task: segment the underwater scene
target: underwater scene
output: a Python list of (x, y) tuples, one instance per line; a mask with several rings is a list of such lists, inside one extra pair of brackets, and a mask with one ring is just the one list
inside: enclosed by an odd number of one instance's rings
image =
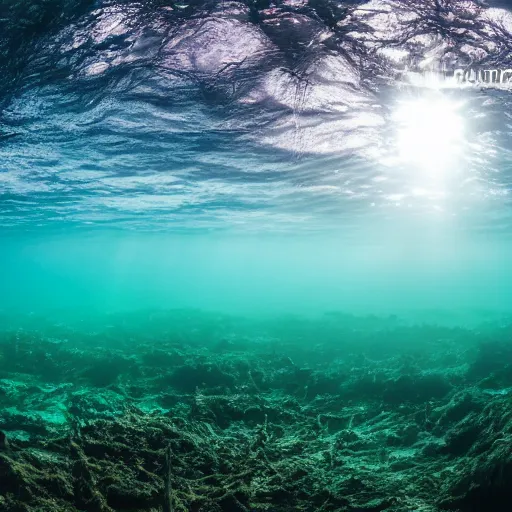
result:
[(512, 509), (512, 4), (503, 0), (0, 0), (0, 512), (505, 512)]

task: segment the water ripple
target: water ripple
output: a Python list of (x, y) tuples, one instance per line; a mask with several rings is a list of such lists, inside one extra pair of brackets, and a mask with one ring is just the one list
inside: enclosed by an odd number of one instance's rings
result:
[(330, 0), (287, 0), (276, 6), (238, 2), (196, 2), (184, 5), (168, 2), (96, 1), (47, 2), (20, 21), (21, 4), (13, 4), (0, 24), (7, 36), (0, 44), (0, 67), (6, 79), (0, 88), (0, 226), (9, 227), (112, 224), (139, 229), (214, 229), (313, 230), (406, 218), (458, 218), (471, 229), (505, 229), (510, 226), (511, 150), (510, 91), (473, 88), (443, 91), (444, 97), (463, 102), (467, 136), (463, 157), (444, 176), (429, 177), (392, 158), (395, 136), (392, 114), (398, 100), (422, 97), (427, 89), (404, 82), (404, 67), (420, 69), (428, 59), (479, 63), (502, 68), (511, 67), (512, 16), (503, 10), (484, 7), (477, 1), (377, 0), (340, 5)]

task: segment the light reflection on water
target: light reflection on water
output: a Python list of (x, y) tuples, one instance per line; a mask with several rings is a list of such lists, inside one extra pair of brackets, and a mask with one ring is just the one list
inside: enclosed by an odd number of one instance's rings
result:
[[(0, 120), (1, 132), (14, 137), (0, 139), (0, 222), (4, 229), (108, 226), (147, 230), (195, 230), (240, 229), (244, 231), (311, 232), (344, 227), (349, 231), (364, 226), (415, 218), (435, 224), (456, 218), (458, 225), (470, 230), (506, 230), (510, 223), (509, 193), (510, 179), (509, 91), (475, 88), (435, 89), (425, 82), (412, 81), (403, 69), (417, 67), (423, 77), (438, 58), (485, 59), (489, 67), (499, 64), (501, 44), (496, 22), (506, 30), (510, 15), (504, 10), (487, 10), (469, 2), (453, 2), (445, 15), (446, 38), (434, 30), (436, 11), (425, 3), (403, 2), (397, 5), (381, 0), (354, 7), (333, 30), (301, 12), (301, 4), (262, 11), (257, 23), (243, 4), (223, 4), (212, 11), (183, 15), (169, 10), (124, 3), (97, 4), (95, 12), (81, 11), (56, 29), (38, 38), (17, 76), (22, 76), (5, 95)], [(458, 18), (472, 35), (457, 35)], [(419, 36), (410, 31), (411, 24), (424, 28)]]

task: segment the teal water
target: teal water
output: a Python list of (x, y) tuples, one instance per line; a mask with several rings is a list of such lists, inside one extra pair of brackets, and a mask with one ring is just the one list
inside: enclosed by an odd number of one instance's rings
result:
[[(17, 512), (378, 512), (504, 512), (511, 503), (512, 277), (511, 204), (512, 16), (508, 1), (449, 0), (265, 0), (177, 2), (173, 0), (0, 0), (0, 511)], [(453, 78), (459, 73), (479, 80), (460, 83)]]
[(3, 238), (0, 273), (3, 291), (0, 301), (2, 310), (42, 313), (51, 309), (75, 312), (82, 310), (115, 311), (155, 308), (195, 308), (225, 313), (274, 315), (295, 313), (313, 316), (336, 310), (359, 314), (392, 314), (444, 322), (450, 317), (472, 323), (485, 320), (487, 314), (510, 314), (512, 275), (507, 271), (512, 249), (507, 242), (456, 238), (455, 234), (447, 233), (443, 239), (400, 234), (346, 239), (337, 234), (300, 236), (284, 235), (209, 234), (189, 235), (102, 232), (24, 235)]

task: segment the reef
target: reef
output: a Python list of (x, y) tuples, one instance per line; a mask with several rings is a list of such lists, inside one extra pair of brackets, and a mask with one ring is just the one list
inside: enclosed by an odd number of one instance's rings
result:
[(512, 361), (511, 328), (501, 321), (477, 329), (405, 324), (397, 320), (334, 314), (313, 320), (291, 317), (258, 321), (197, 312), (177, 311), (114, 315), (58, 323), (41, 318), (0, 319), (0, 511), (122, 511), (207, 512), (233, 511), (466, 512), (506, 510), (512, 499)]

